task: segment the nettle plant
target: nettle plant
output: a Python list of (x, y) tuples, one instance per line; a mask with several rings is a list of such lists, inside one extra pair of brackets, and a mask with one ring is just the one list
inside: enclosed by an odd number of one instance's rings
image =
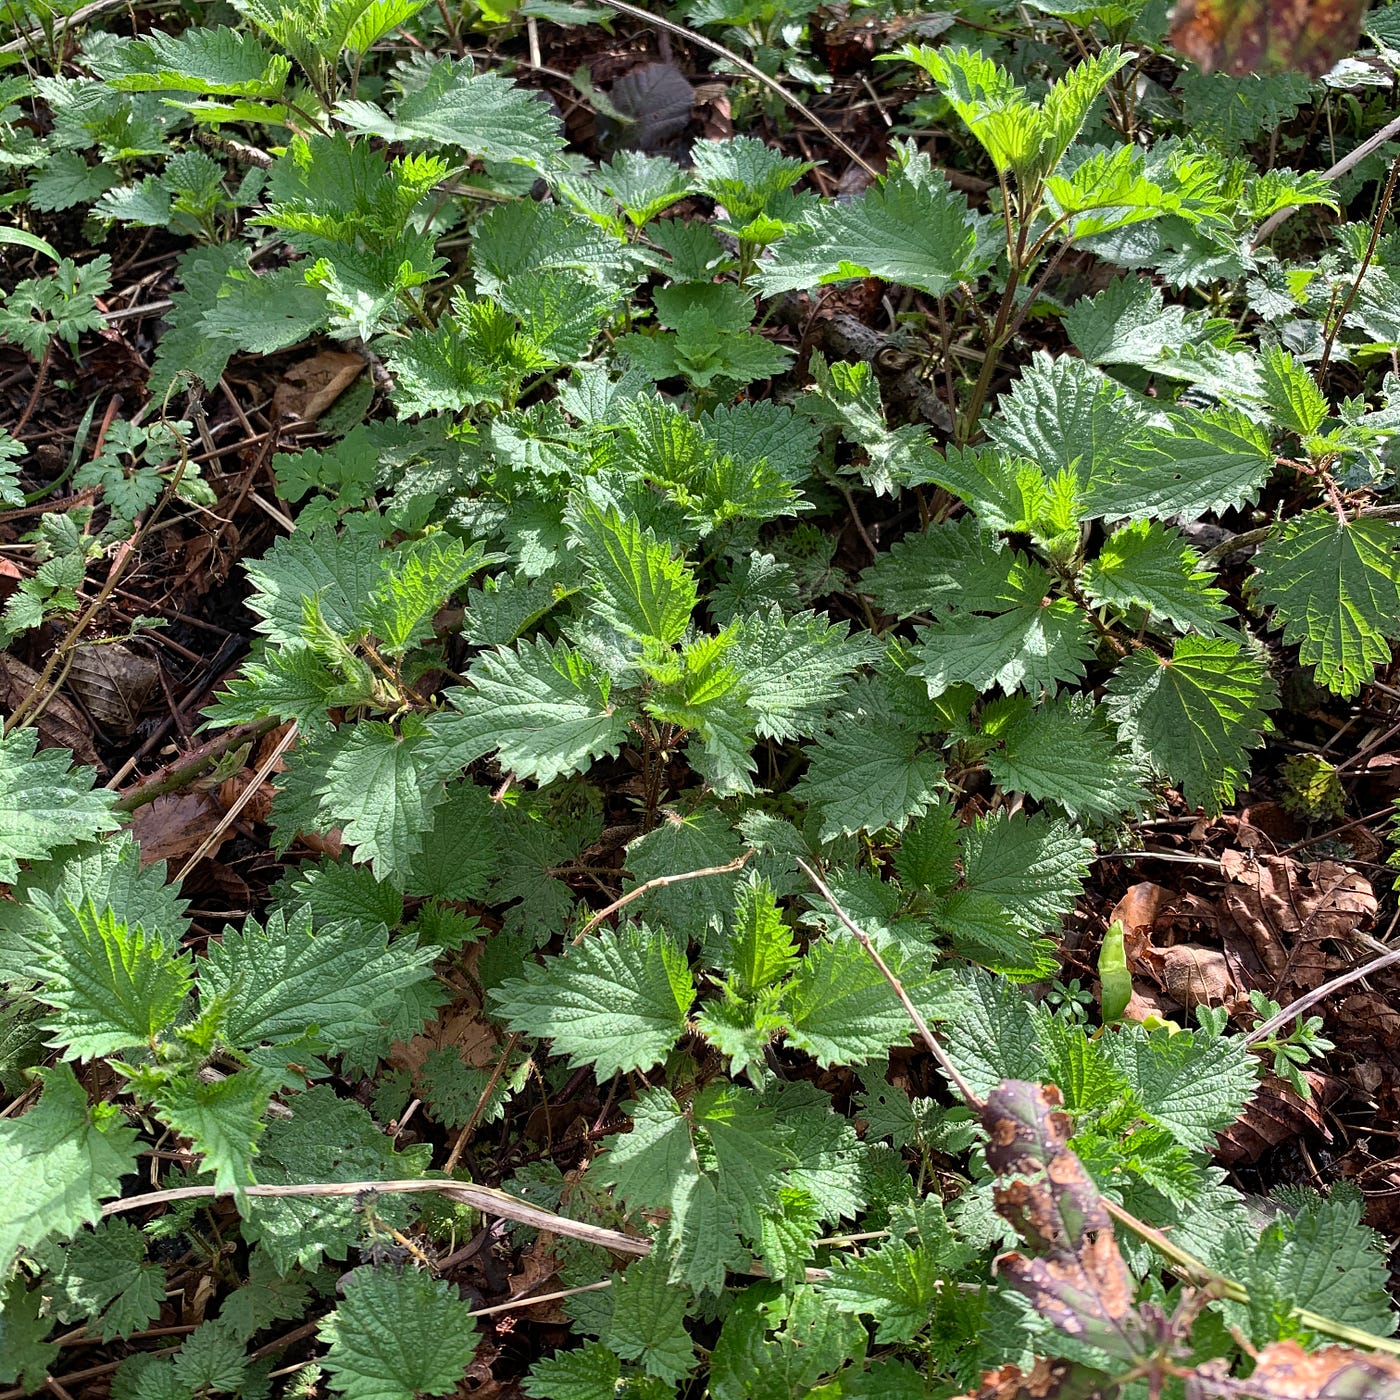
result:
[[(704, 1384), (718, 1397), (954, 1394), (996, 1367), (1057, 1368), (1083, 1388), (1268, 1395), (1295, 1341), (1393, 1348), (1384, 1259), (1354, 1193), (1291, 1197), (1265, 1228), (1208, 1154), (1251, 1097), (1263, 1065), (1220, 1011), (1154, 1029), (1025, 990), (1058, 970), (1053, 935), (1083, 889), (1095, 844), (1173, 788), (1211, 813), (1242, 788), (1277, 701), (1278, 640), (1336, 694), (1355, 695), (1400, 633), (1400, 528), (1386, 515), (1394, 388), (1332, 404), (1313, 369), (1397, 340), (1388, 246), (1349, 226), (1318, 265), (1284, 268), (1249, 246), (1258, 223), (1283, 206), (1333, 201), (1328, 185), (1176, 136), (1110, 142), (1126, 56), (1110, 47), (1033, 94), (987, 56), (957, 47), (907, 51), (991, 164), (993, 202), (979, 213), (909, 144), (864, 195), (833, 203), (796, 188), (809, 167), (748, 138), (696, 144), (693, 170), (632, 153), (595, 167), (569, 155), (549, 107), (497, 75), (421, 55), (367, 81), (364, 56), (417, 5), (249, 4), (244, 27), (88, 41), (78, 76), (7, 80), (6, 101), (46, 103), (52, 134), (6, 147), (36, 206), (189, 236), (150, 387), (162, 405), (217, 381), (233, 354), (281, 351), (315, 333), (366, 347), (391, 383), (387, 414), (271, 464), (297, 527), (247, 570), (259, 645), (209, 713), (212, 725), (294, 723), (269, 820), (280, 852), (336, 830), (341, 857), (297, 857), (262, 915), (190, 949), (186, 902), (120, 831), (112, 797), (24, 726), (0, 735), (0, 944), (5, 1088), (30, 1102), (0, 1122), (3, 1381), (39, 1390), (67, 1328), (111, 1341), (160, 1318), (170, 1250), (209, 1276), (217, 1303), (171, 1352), (128, 1354), (112, 1384), (126, 1398), (269, 1394), (268, 1329), (315, 1316), (319, 1346), (293, 1386), (368, 1398), (451, 1393), (478, 1347), (470, 1305), (423, 1266), (494, 1209), (517, 1246), (551, 1254), (577, 1344), (537, 1361), (523, 1387), (542, 1400), (665, 1397)], [(778, 298), (870, 276), (910, 289), (983, 351), (945, 444), (920, 425), (888, 423), (872, 366), (811, 358), (806, 388), (783, 385), (793, 354), (761, 331)], [(89, 466), (97, 531), (40, 524), (36, 575), (5, 616), (10, 635), (74, 609), (95, 540), (123, 537), (152, 494), (177, 489), (189, 427), (163, 413), (119, 429)], [(876, 555), (854, 585), (860, 626), (831, 613), (848, 585), (820, 519), (853, 487), (917, 501), (924, 526)], [(95, 326), (103, 258), (21, 282), (0, 309), (32, 355)], [(492, 1127), (535, 1090), (569, 1095), (591, 1078), (606, 1107), (584, 1142), (493, 1168)], [(994, 405), (990, 391), (1071, 245), (1129, 271), (1058, 313), (1075, 354), (1026, 358)], [(1193, 526), (1285, 497), (1302, 507), (1242, 542), (1258, 545), (1243, 611), (1193, 542)], [(389, 1055), (466, 998), (500, 1038), (484, 1066), (441, 1048), (410, 1071)], [(903, 1087), (911, 1010), (935, 1030), (948, 1080)], [(621, 845), (625, 904), (607, 929), (577, 890)], [(411, 1101), (455, 1145), (446, 1157), (386, 1134)], [(1347, 1351), (1322, 1359), (1367, 1394), (1395, 1383), (1383, 1363)], [(177, 1158), (150, 1204), (131, 1183), (155, 1143)], [(0, 500), (24, 502), (25, 461), (0, 443)], [(1312, 1037), (1259, 1047), (1293, 1066), (1321, 1047)], [(662, 216), (697, 194), (722, 210), (713, 222)], [(1243, 281), (1259, 320), (1243, 331), (1230, 287)], [(1201, 291), (1206, 310), (1166, 302), (1160, 284)], [(453, 1197), (473, 1170), (504, 1190)]]

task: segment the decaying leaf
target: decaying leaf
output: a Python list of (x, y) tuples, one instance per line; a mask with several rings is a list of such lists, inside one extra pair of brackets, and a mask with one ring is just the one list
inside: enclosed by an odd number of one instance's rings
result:
[(1326, 978), (1323, 940), (1347, 943), (1356, 930), (1373, 920), (1378, 906), (1372, 887), (1362, 875), (1332, 860), (1303, 865), (1285, 856), (1227, 850), (1220, 859), (1229, 883), (1223, 899), (1235, 923), (1252, 944), (1273, 984), (1269, 994), (1293, 996), (1314, 989)]
[[(190, 856), (217, 827), (224, 817), (224, 809), (211, 793), (203, 790), (164, 794), (137, 810), (131, 822), (131, 831), (139, 843), (142, 866), (165, 860), (174, 867)], [(206, 854), (212, 856), (225, 841), (235, 834), (231, 826), (227, 826)]]
[(995, 1188), (997, 1209), (1037, 1251), (1038, 1258), (1012, 1252), (997, 1258), (996, 1270), (1057, 1328), (1127, 1362), (1139, 1360), (1152, 1348), (1146, 1320), (1134, 1306), (1134, 1285), (1116, 1244), (1112, 1224), (1099, 1193), (1068, 1144), (1072, 1120), (1060, 1109), (1063, 1099), (1057, 1087), (1021, 1081), (1002, 1081), (982, 1109), (982, 1123), (989, 1137), (986, 1152), (989, 1165), (1001, 1175), (1017, 1177)]
[(1343, 1087), (1341, 1080), (1315, 1070), (1307, 1069), (1301, 1071), (1312, 1092), (1312, 1097), (1304, 1101), (1287, 1082), (1273, 1074), (1266, 1075), (1238, 1120), (1218, 1135), (1214, 1158), (1220, 1165), (1231, 1166), (1257, 1161), (1265, 1151), (1305, 1135), (1317, 1136), (1329, 1144), (1333, 1138), (1320, 1111), (1337, 1099)]
[(1189, 1010), (1197, 1006), (1227, 1006), (1233, 1008), (1241, 999), (1242, 988), (1238, 985), (1226, 954), (1219, 950), (1188, 943), (1149, 952), (1154, 973), (1163, 989), (1176, 1003)]
[[(60, 692), (53, 694), (35, 721), (42, 747), (59, 747), (71, 750), (76, 760), (86, 764), (96, 765), (99, 761), (93, 744), (90, 728), (72, 701)], [(0, 651), (0, 712), (10, 712), (39, 685), (40, 677), (38, 672), (13, 656)]]
[(1274, 74), (1297, 71), (1316, 79), (1356, 48), (1366, 0), (1179, 0), (1172, 14), (1170, 37), (1173, 46), (1198, 63), (1204, 73), (1219, 69), (1235, 76)]
[(361, 356), (343, 351), (324, 350), (288, 368), (273, 395), (271, 410), (272, 421), (279, 425), (294, 421), (315, 422), (365, 370), (366, 362)]
[(74, 651), (68, 679), (69, 688), (83, 703), (96, 721), (115, 736), (126, 737), (134, 732), (139, 717), (159, 681), (160, 667), (158, 661), (142, 650), (122, 641), (81, 646)]
[(1024, 1372), (1014, 1365), (1006, 1365), (996, 1370), (984, 1372), (979, 1390), (958, 1396), (954, 1400), (1088, 1400), (1091, 1396), (1101, 1395), (1107, 1377), (1103, 1373), (1078, 1363), (1037, 1357), (1030, 1371)]
[(1248, 1394), (1271, 1400), (1362, 1400), (1393, 1400), (1400, 1395), (1400, 1360), (1381, 1354), (1363, 1353), (1347, 1347), (1329, 1346), (1308, 1353), (1293, 1339), (1269, 1344), (1261, 1352), (1252, 1375), (1245, 1384)]

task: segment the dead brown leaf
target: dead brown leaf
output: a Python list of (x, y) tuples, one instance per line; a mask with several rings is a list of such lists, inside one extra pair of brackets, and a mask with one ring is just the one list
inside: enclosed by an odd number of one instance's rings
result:
[[(163, 794), (137, 810), (131, 822), (131, 832), (140, 844), (140, 858), (143, 866), (162, 860), (172, 863), (184, 862), (217, 827), (224, 815), (224, 809), (211, 793), (202, 791)], [(234, 832), (227, 826), (206, 854), (211, 857)]]
[(117, 737), (127, 737), (134, 733), (141, 713), (152, 696), (160, 677), (160, 663), (142, 648), (123, 642), (82, 645), (73, 652), (68, 680), (69, 688), (87, 708), (97, 723)]
[(1102, 1394), (1104, 1375), (1078, 1363), (1036, 1357), (1030, 1372), (1022, 1372), (1017, 1366), (1009, 1364), (997, 1370), (984, 1372), (979, 1390), (958, 1396), (954, 1400), (1085, 1400)]
[(365, 369), (366, 363), (362, 356), (342, 351), (324, 350), (289, 367), (272, 395), (271, 418), (275, 426), (297, 421), (314, 422), (346, 391)]
[(1163, 989), (1179, 1006), (1189, 1010), (1199, 1006), (1227, 1006), (1234, 1009), (1243, 995), (1226, 955), (1219, 950), (1187, 943), (1160, 950), (1151, 949), (1144, 955)]
[[(90, 727), (76, 706), (60, 692), (51, 697), (35, 722), (42, 747), (60, 747), (70, 749), (78, 760), (95, 766), (99, 761), (93, 743)], [(11, 711), (39, 685), (39, 673), (11, 655), (0, 652), (0, 710)]]
[(1378, 906), (1370, 884), (1364, 877), (1333, 860), (1305, 865), (1286, 857), (1226, 850), (1220, 860), (1228, 881), (1223, 900), (1239, 930), (1249, 939), (1273, 984), (1268, 989), (1273, 996), (1295, 996), (1319, 986), (1326, 977), (1325, 939), (1348, 944), (1356, 930), (1373, 920)]
[(1337, 1098), (1344, 1086), (1333, 1077), (1317, 1071), (1307, 1070), (1302, 1072), (1312, 1091), (1312, 1097), (1304, 1101), (1286, 1081), (1271, 1073), (1266, 1076), (1236, 1122), (1219, 1134), (1214, 1156), (1221, 1165), (1230, 1166), (1255, 1162), (1268, 1150), (1305, 1135), (1316, 1135), (1329, 1144), (1333, 1138), (1322, 1117), (1322, 1109)]
[(1160, 914), (1176, 900), (1176, 892), (1150, 881), (1143, 881), (1131, 886), (1114, 907), (1108, 918), (1109, 923), (1121, 923), (1126, 933), (1130, 932), (1151, 933)]
[(1339, 1346), (1328, 1346), (1308, 1353), (1296, 1341), (1288, 1340), (1268, 1344), (1260, 1353), (1253, 1372), (1245, 1384), (1249, 1394), (1273, 1400), (1326, 1400), (1331, 1397), (1349, 1400), (1396, 1400), (1400, 1395), (1400, 1360), (1378, 1353), (1365, 1353)]

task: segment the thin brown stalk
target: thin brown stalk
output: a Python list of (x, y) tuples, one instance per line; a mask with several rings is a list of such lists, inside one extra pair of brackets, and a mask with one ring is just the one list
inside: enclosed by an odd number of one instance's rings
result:
[(889, 984), (924, 1041), (925, 1045), (959, 1094), (969, 1106), (980, 1109), (985, 1101), (976, 1094), (933, 1034), (926, 1021), (898, 979), (875, 947), (868, 934), (857, 925), (844, 910), (823, 880), (807, 862), (799, 859), (798, 864), (842, 923), (855, 938)]

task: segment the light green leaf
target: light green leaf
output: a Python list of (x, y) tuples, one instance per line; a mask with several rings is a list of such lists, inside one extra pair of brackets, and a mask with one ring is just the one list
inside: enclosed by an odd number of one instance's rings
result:
[(1265, 665), (1234, 641), (1187, 636), (1177, 639), (1170, 659), (1160, 658), (1144, 647), (1123, 661), (1108, 688), (1107, 707), (1122, 736), (1158, 771), (1178, 783), (1189, 806), (1203, 805), (1211, 814), (1233, 800), (1237, 785), (1248, 776), (1248, 749), (1259, 747), (1271, 727), (1265, 711), (1277, 703), (1277, 691)]
[(930, 696), (937, 697), (955, 685), (967, 683), (984, 692), (997, 685), (1008, 693), (1023, 689), (1035, 697), (1084, 678), (1084, 664), (1094, 656), (1094, 639), (1083, 609), (1069, 599), (1051, 597), (1036, 584), (1043, 583), (1049, 589), (1049, 577), (1037, 568), (1030, 569), (1026, 579), (1028, 597), (1020, 605), (992, 617), (976, 614), (961, 614), (918, 630), (920, 644), (913, 650), (916, 661), (910, 672), (926, 679)]
[(171, 954), (160, 934), (147, 935), (140, 926), (130, 927), (108, 910), (100, 913), (89, 903), (74, 913), (73, 923), (59, 930), (51, 930), (41, 944), (46, 976), (36, 996), (56, 1013), (42, 1024), (54, 1035), (51, 1044), (65, 1048), (65, 1059), (94, 1059), (126, 1049), (150, 1048), (175, 1021), (189, 989), (192, 973), (188, 958)]
[(683, 953), (669, 936), (643, 926), (629, 925), (620, 932), (605, 931), (541, 967), (527, 963), (523, 979), (513, 979), (492, 990), (491, 1002), (513, 1031), (552, 1041), (556, 1053), (567, 1056), (573, 1066), (592, 1064), (599, 1078), (648, 1069), (664, 1058), (684, 1033), (695, 988)]
[(462, 762), (495, 749), (502, 768), (543, 785), (562, 775), (583, 770), (591, 760), (616, 753), (628, 736), (632, 707), (612, 700), (610, 678), (589, 659), (563, 642), (552, 644), (545, 637), (517, 642), (515, 649), (498, 648), (480, 655), (468, 674), (470, 689), (454, 688), (448, 698), (465, 719)]
[(279, 1086), (276, 1077), (256, 1068), (246, 1068), (209, 1084), (189, 1075), (170, 1080), (154, 1097), (163, 1121), (180, 1136), (188, 1138), (197, 1152), (202, 1154), (204, 1170), (213, 1172), (217, 1189), (231, 1192), (239, 1203), (245, 1199), (242, 1188), (254, 1182), (253, 1161), (264, 1126), (262, 1119), (274, 1090)]
[(1274, 470), (1274, 455), (1269, 427), (1241, 409), (1223, 406), (1203, 411), (1173, 411), (1166, 426), (1151, 425), (1126, 441), (1108, 473), (1091, 483), (1085, 505), (1086, 518), (1135, 516), (1178, 517), (1187, 522), (1211, 512), (1218, 513), (1253, 501)]
[(372, 103), (362, 101), (342, 102), (335, 114), (353, 133), (376, 135), (392, 142), (429, 142), (433, 147), (456, 146), (485, 161), (517, 161), (539, 165), (547, 163), (563, 146), (558, 120), (548, 104), (538, 100), (534, 94), (494, 73), (475, 74), (471, 62), (440, 58), (427, 70), (426, 75), (398, 100), (390, 117)]
[(351, 637), (361, 628), (363, 613), (383, 578), (383, 556), (380, 541), (373, 533), (363, 530), (337, 531), (324, 527), (312, 531), (300, 530), (280, 538), (266, 556), (245, 566), (255, 590), (247, 605), (263, 619), (254, 629), (280, 644), (303, 641), (307, 598), (315, 598), (325, 624), (342, 639)]
[(523, 1391), (534, 1400), (617, 1400), (621, 1365), (619, 1357), (609, 1348), (597, 1342), (590, 1342), (582, 1347), (541, 1356), (535, 1360), (522, 1384)]
[(255, 35), (238, 33), (226, 27), (210, 28), (190, 27), (178, 35), (155, 30), (141, 40), (117, 39), (92, 56), (92, 67), (118, 91), (171, 91), (201, 94), (274, 99), (282, 94), (292, 65), (289, 58), (269, 52)]
[(947, 1273), (935, 1248), (892, 1238), (859, 1257), (843, 1253), (834, 1256), (828, 1279), (820, 1285), (821, 1296), (842, 1312), (871, 1315), (877, 1323), (876, 1343), (908, 1342), (931, 1323), (941, 1281)]
[(639, 1361), (647, 1373), (674, 1385), (695, 1365), (694, 1345), (684, 1326), (689, 1293), (669, 1280), (666, 1261), (656, 1254), (633, 1262), (624, 1273), (617, 1277), (612, 1290), (614, 1303), (611, 1321), (604, 1342), (621, 1358)]
[(753, 996), (772, 986), (788, 974), (797, 963), (797, 950), (793, 932), (783, 921), (771, 886), (761, 876), (751, 876), (740, 885), (730, 929), (719, 958), (720, 964), (731, 976), (736, 991), (745, 996)]
[(1084, 496), (1120, 456), (1122, 445), (1147, 418), (1147, 411), (1117, 383), (1072, 355), (1054, 359), (1040, 350), (1010, 390), (999, 399), (996, 414), (987, 422), (987, 436), (1007, 453), (1030, 459), (1050, 475), (1066, 470), (1073, 473)]
[(349, 737), (333, 752), (318, 789), (321, 817), (327, 826), (339, 824), (345, 842), (355, 849), (356, 859), (369, 863), (377, 877), (402, 880), (407, 874), (413, 857), (422, 851), (424, 833), (432, 827), (434, 809), (446, 798), (442, 781), (432, 781), (429, 742), (420, 722), (413, 728), (406, 719), (400, 734), (388, 723), (364, 720), (350, 727)]
[(940, 296), (962, 281), (975, 280), (986, 268), (989, 250), (979, 250), (978, 217), (972, 214), (964, 197), (953, 191), (942, 173), (933, 170), (926, 155), (905, 151), (890, 176), (850, 203), (824, 202), (808, 213), (801, 227), (778, 243), (773, 261), (762, 265), (758, 281), (765, 296), (871, 276)]
[(846, 718), (836, 727), (824, 732), (805, 749), (809, 767), (795, 789), (797, 795), (817, 809), (820, 822), (819, 837), (822, 841), (863, 830), (873, 832), (887, 826), (900, 827), (932, 802), (943, 780), (944, 769), (940, 753), (926, 747), (923, 737), (886, 716), (859, 715)]
[(390, 941), (384, 926), (354, 921), (313, 922), (311, 909), (305, 906), (288, 914), (271, 913), (264, 928), (249, 918), (240, 930), (226, 928), (220, 940), (210, 940), (198, 965), (198, 985), (202, 1010), (220, 1009), (219, 1030), (226, 1044), (249, 1051), (263, 1045), (306, 1044), (349, 1056), (357, 1064), (374, 1063), (401, 1030), (410, 1036), (420, 1028), (400, 1025), (401, 1007), (414, 1005), (407, 993), (430, 980), (435, 949), (418, 947), (411, 933)]
[(89, 1105), (87, 1095), (68, 1064), (39, 1071), (44, 1088), (38, 1103), (20, 1116), (0, 1119), (0, 1192), (7, 1205), (0, 1217), (0, 1268), (8, 1271), (19, 1247), (36, 1248), (51, 1234), (70, 1235), (99, 1218), (102, 1201), (120, 1194), (122, 1177), (135, 1171), (137, 1136), (116, 1104)]
[(1180, 631), (1196, 630), (1210, 637), (1232, 613), (1225, 603), (1225, 592), (1212, 584), (1213, 575), (1200, 568), (1200, 558), (1177, 531), (1142, 518), (1117, 530), (1103, 545), (1098, 556), (1083, 572), (1083, 588), (1094, 603), (1124, 610), (1137, 606), (1170, 622)]
[(94, 769), (69, 767), (73, 755), (64, 749), (36, 750), (39, 735), (34, 728), (11, 729), (7, 735), (0, 727), (0, 884), (13, 884), (19, 876), (19, 861), (43, 860), (57, 850), (115, 829), (118, 823), (109, 808), (116, 795), (104, 789), (93, 790)]
[[(860, 1064), (888, 1053), (890, 1047), (904, 1044), (912, 1032), (908, 1016), (885, 978), (859, 944), (851, 938), (823, 939), (812, 943), (785, 993), (784, 1005), (789, 1021), (788, 1043), (811, 1054), (819, 1065)], [(906, 990), (915, 991), (921, 979), (915, 977), (913, 988), (906, 982)]]
[(449, 1284), (411, 1266), (403, 1271), (367, 1266), (352, 1271), (345, 1279), (337, 1307), (321, 1324), (319, 1337), (330, 1345), (324, 1361), (331, 1388), (353, 1400), (417, 1400), (418, 1396), (455, 1393), (476, 1351), (476, 1329), (467, 1305)]
[(985, 763), (995, 780), (1006, 790), (1025, 792), (1038, 800), (1058, 802), (1073, 817), (1113, 818), (1139, 806), (1146, 797), (1133, 763), (1118, 748), (1097, 714), (1061, 698), (1033, 706), (1021, 696), (988, 707), (982, 720), (985, 734), (1001, 741), (1002, 747), (988, 756)]
[(1234, 1122), (1256, 1089), (1259, 1063), (1248, 1054), (1241, 1038), (1222, 1038), (1202, 1029), (1172, 1033), (1166, 1030), (1146, 1031), (1134, 1024), (1124, 1023), (1101, 1041), (1111, 1060), (1128, 1079), (1141, 1106), (1156, 1121), (1171, 1129), (1178, 1141), (1190, 1149), (1204, 1149), (1213, 1145), (1215, 1134)]
[(603, 507), (589, 499), (575, 502), (570, 513), (570, 529), (584, 558), (589, 588), (600, 615), (631, 637), (673, 645), (682, 638), (697, 600), (696, 578), (673, 549), (633, 517), (623, 515), (615, 506)]
[(1298, 644), (1301, 663), (1314, 666), (1317, 681), (1341, 696), (1353, 696), (1391, 656), (1387, 639), (1400, 635), (1400, 525), (1385, 520), (1365, 518), (1340, 522), (1330, 509), (1322, 508), (1289, 519), (1259, 550), (1250, 588), (1261, 605), (1272, 608), (1287, 644)]

